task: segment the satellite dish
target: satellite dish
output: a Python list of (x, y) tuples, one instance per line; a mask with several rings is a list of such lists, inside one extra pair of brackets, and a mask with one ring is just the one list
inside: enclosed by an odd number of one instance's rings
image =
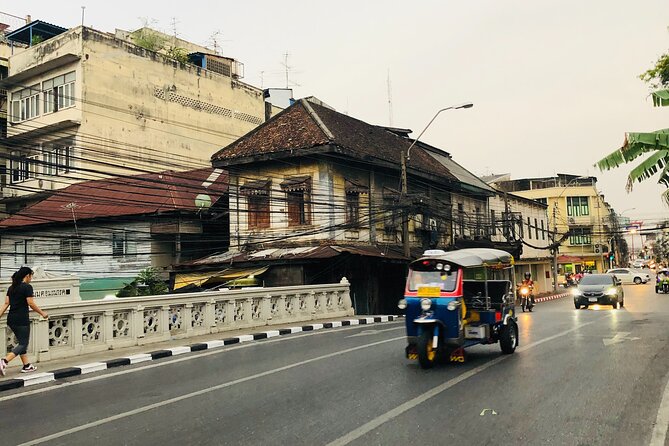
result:
[(212, 204), (212, 200), (210, 196), (206, 194), (200, 194), (196, 196), (195, 201), (195, 205), (198, 210), (201, 210), (210, 208)]

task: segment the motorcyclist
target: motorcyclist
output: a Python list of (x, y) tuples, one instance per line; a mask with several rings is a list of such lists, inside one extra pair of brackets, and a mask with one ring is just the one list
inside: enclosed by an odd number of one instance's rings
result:
[(524, 279), (518, 286), (518, 294), (522, 301), (523, 297), (520, 293), (520, 290), (524, 287), (528, 288), (529, 294), (527, 297), (528, 301), (526, 306), (531, 312), (531, 307), (534, 306), (534, 294), (533, 296), (534, 283), (531, 277), (531, 272), (524, 272)]

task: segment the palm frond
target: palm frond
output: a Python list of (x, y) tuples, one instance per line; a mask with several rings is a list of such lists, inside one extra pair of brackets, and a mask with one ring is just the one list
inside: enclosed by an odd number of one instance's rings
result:
[(631, 132), (625, 134), (625, 139), (622, 147), (608, 155), (595, 164), (601, 171), (610, 170), (619, 166), (630, 162), (646, 153), (658, 150), (669, 149), (669, 129), (663, 129), (654, 132), (646, 133)]
[(669, 150), (659, 150), (646, 159), (631, 171), (628, 177), (627, 185), (626, 187), (628, 191), (632, 190), (634, 182), (640, 182), (649, 178), (656, 174), (656, 173), (662, 169), (666, 169), (667, 163), (669, 159)]
[(662, 193), (662, 196), (663, 200), (666, 205), (669, 205), (669, 189)]

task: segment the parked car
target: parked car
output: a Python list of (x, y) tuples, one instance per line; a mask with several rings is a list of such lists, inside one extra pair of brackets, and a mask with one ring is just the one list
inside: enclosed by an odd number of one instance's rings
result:
[(588, 274), (583, 277), (579, 283), (576, 289), (573, 290), (574, 304), (576, 309), (580, 309), (582, 305), (586, 308), (590, 305), (601, 304), (608, 305), (612, 305), (614, 309), (624, 306), (624, 292), (622, 288), (620, 280), (610, 274)]
[(650, 275), (647, 273), (629, 268), (619, 268), (615, 269), (611, 269), (607, 270), (607, 274), (612, 274), (624, 284), (629, 284), (633, 283), (638, 284), (647, 284), (650, 280)]
[(646, 266), (646, 261), (642, 259), (637, 259), (633, 261), (631, 265), (632, 268), (642, 268)]

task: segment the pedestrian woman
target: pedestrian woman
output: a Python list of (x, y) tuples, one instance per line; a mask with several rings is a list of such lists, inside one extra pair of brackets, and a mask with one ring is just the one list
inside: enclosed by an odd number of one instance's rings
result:
[(12, 275), (12, 284), (8, 289), (4, 304), (0, 310), (0, 316), (1, 318), (9, 306), (9, 311), (7, 319), (7, 324), (17, 338), (18, 343), (11, 352), (7, 354), (5, 358), (0, 359), (0, 374), (4, 376), (9, 362), (13, 360), (16, 356), (20, 356), (23, 366), (21, 370), (22, 373), (34, 372), (37, 368), (28, 361), (27, 350), (30, 334), (29, 308), (31, 308), (45, 318), (48, 318), (48, 314), (39, 308), (34, 301), (33, 293), (33, 289), (30, 283), (34, 272), (30, 268), (23, 266)]

